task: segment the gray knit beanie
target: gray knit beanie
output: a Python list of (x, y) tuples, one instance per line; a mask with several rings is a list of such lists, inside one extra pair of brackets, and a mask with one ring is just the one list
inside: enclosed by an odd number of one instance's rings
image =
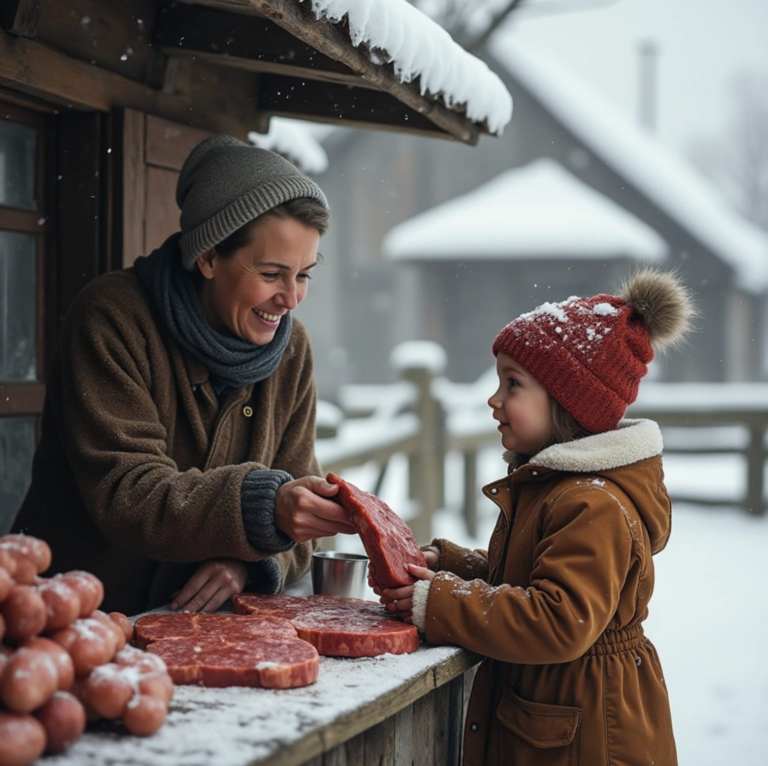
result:
[(294, 199), (309, 198), (316, 200), (327, 209), (328, 203), (321, 189), (287, 160), (273, 152), (248, 145), (229, 135), (218, 135), (207, 138), (194, 148), (184, 163), (177, 183), (176, 200), (181, 212), (181, 226), (182, 236), (179, 241), (184, 268), (193, 270), (198, 256), (220, 243), (244, 225), (277, 206)]

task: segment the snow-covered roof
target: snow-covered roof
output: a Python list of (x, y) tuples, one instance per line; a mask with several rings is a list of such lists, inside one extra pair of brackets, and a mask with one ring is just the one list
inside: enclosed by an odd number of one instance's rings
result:
[(248, 137), (252, 144), (260, 148), (273, 151), (285, 157), (295, 164), (299, 169), (308, 174), (318, 174), (324, 172), (328, 166), (328, 159), (327, 154), (306, 124), (301, 121), (277, 117), (270, 118), (269, 131), (265, 134), (254, 132), (249, 132)]
[(601, 158), (734, 269), (737, 283), (741, 288), (753, 292), (761, 292), (768, 287), (768, 236), (758, 228), (731, 211), (712, 186), (681, 159), (608, 105), (582, 81), (536, 51), (507, 36), (492, 43), (491, 52), (527, 90), (536, 97), (597, 156)]
[(493, 259), (540, 258), (595, 258), (628, 257), (644, 261), (658, 261), (668, 253), (666, 243), (655, 231), (612, 201), (579, 180), (554, 160), (542, 158), (526, 166), (506, 171), (472, 192), (440, 205), (393, 228), (384, 239), (383, 249), (388, 258), (403, 260), (442, 260), (477, 258)]
[(405, 0), (309, 0), (315, 17), (339, 23), (346, 17), (351, 42), (355, 47), (365, 43), (371, 51), (374, 62), (391, 61), (396, 75), (401, 82), (410, 82), (419, 77), (421, 94), (441, 95), (448, 107), (463, 106), (469, 119), (478, 123), (486, 122), (491, 133), (500, 134), (512, 116), (512, 99), (501, 79), (482, 61), (464, 50), (443, 28)]

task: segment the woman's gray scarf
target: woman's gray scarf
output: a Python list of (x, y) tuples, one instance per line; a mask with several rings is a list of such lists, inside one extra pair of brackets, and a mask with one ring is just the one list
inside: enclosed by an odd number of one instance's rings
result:
[(148, 256), (138, 258), (134, 266), (141, 283), (150, 295), (175, 340), (207, 368), (214, 384), (236, 388), (263, 380), (270, 376), (278, 366), (291, 336), (291, 317), (289, 312), (284, 315), (272, 341), (264, 345), (255, 345), (235, 336), (222, 334), (211, 326), (206, 316), (194, 282), (193, 274), (183, 268), (179, 246), (180, 232), (171, 236)]

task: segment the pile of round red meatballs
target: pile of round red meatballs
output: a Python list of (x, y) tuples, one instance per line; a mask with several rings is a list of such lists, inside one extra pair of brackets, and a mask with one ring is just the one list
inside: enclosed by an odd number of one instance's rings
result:
[(134, 629), (126, 616), (118, 612), (107, 614), (98, 609), (104, 598), (103, 583), (91, 573), (76, 570), (49, 578), (41, 577), (51, 564), (51, 551), (46, 542), (27, 535), (0, 536), (0, 766), (25, 766), (44, 753), (61, 753), (80, 738), (88, 722), (120, 718), (129, 733), (146, 737), (162, 727), (175, 688), (162, 659), (129, 645)]

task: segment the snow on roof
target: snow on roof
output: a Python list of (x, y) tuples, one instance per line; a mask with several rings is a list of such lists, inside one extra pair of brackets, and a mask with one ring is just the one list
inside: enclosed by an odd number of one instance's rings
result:
[(275, 117), (271, 117), (269, 131), (265, 134), (250, 131), (247, 138), (257, 147), (273, 151), (285, 157), (295, 164), (299, 169), (308, 174), (318, 174), (324, 172), (328, 166), (328, 159), (327, 154), (306, 124), (301, 121)]
[(491, 53), (565, 125), (597, 155), (602, 158), (734, 269), (737, 283), (744, 290), (760, 292), (768, 287), (768, 235), (730, 210), (711, 185), (691, 169), (685, 162), (608, 105), (582, 81), (536, 51), (506, 36), (491, 43)]
[(376, 57), (382, 52), (393, 64), (395, 74), (401, 82), (410, 82), (419, 77), (421, 94), (441, 95), (448, 107), (464, 105), (469, 119), (478, 123), (487, 122), (489, 130), (499, 135), (512, 116), (512, 98), (501, 80), (484, 62), (468, 53), (439, 25), (405, 0), (310, 0), (313, 12), (318, 19), (326, 19), (339, 24), (346, 15), (351, 42), (355, 46), (365, 43), (372, 50), (372, 60), (380, 64)]
[(615, 203), (580, 181), (554, 160), (542, 158), (526, 166), (507, 171), (472, 192), (438, 206), (395, 227), (385, 237), (383, 248), (387, 257), (398, 260), (483, 258), (488, 259), (543, 258), (594, 258), (629, 257), (645, 261), (658, 261), (667, 254), (667, 245), (656, 232)]

